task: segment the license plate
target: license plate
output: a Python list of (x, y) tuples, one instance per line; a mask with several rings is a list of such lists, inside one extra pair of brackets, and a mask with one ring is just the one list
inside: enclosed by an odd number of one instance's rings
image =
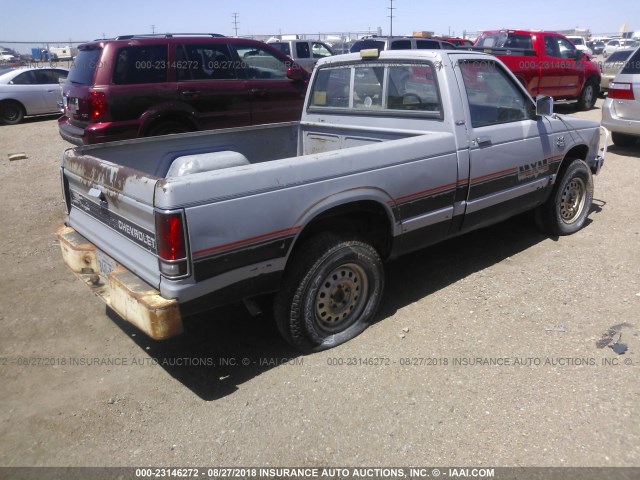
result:
[(78, 108), (78, 99), (74, 97), (68, 98), (70, 97), (64, 97), (65, 104), (66, 108), (69, 113), (76, 113)]
[(96, 249), (96, 255), (98, 262), (98, 266), (99, 270), (102, 275), (106, 276), (113, 271), (116, 267), (116, 262), (112, 259), (102, 252)]

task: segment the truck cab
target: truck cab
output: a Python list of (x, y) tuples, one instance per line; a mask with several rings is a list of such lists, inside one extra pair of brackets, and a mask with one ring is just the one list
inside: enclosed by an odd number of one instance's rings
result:
[(319, 41), (301, 39), (297, 39), (270, 40), (267, 43), (287, 55), (306, 70), (310, 73), (316, 64), (320, 59), (334, 55), (333, 51), (326, 43)]

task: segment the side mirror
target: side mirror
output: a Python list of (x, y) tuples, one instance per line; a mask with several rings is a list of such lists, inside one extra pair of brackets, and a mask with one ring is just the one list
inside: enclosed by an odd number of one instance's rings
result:
[(553, 97), (548, 96), (538, 95), (536, 98), (536, 116), (549, 116), (553, 114)]
[(287, 70), (286, 74), (287, 78), (293, 81), (301, 81), (304, 79), (305, 75), (304, 70), (297, 66), (293, 66), (295, 67), (289, 67)]

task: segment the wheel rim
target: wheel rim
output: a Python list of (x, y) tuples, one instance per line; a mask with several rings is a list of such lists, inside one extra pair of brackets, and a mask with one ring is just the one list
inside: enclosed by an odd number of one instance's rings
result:
[(586, 106), (591, 106), (593, 102), (594, 93), (594, 89), (592, 85), (587, 85), (585, 88), (584, 98), (584, 102)]
[(368, 295), (369, 287), (368, 278), (363, 268), (355, 263), (348, 263), (338, 267), (323, 279), (315, 300), (315, 315), (318, 325), (326, 331), (331, 332), (342, 331), (356, 321), (364, 308)]
[(17, 107), (12, 106), (8, 106), (3, 109), (3, 115), (5, 120), (8, 121), (15, 121), (19, 116), (19, 111)]
[(574, 223), (581, 215), (586, 202), (586, 183), (580, 178), (575, 177), (569, 181), (563, 190), (560, 205), (560, 215), (563, 221), (568, 224)]

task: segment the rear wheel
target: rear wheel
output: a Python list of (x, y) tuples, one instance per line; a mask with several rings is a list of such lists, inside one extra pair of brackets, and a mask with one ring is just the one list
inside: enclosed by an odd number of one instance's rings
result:
[(173, 134), (181, 133), (185, 133), (193, 130), (183, 123), (176, 121), (168, 121), (163, 121), (153, 125), (149, 130), (147, 136), (155, 136)]
[(382, 262), (376, 250), (370, 244), (354, 239), (347, 240), (330, 233), (323, 233), (309, 240), (295, 252), (285, 276), (283, 287), (275, 298), (274, 309), (276, 322), (283, 337), (296, 348), (306, 352), (324, 350), (341, 344), (360, 334), (371, 322), (378, 308), (384, 287), (384, 272)]
[(545, 233), (556, 236), (573, 234), (583, 227), (587, 219), (593, 198), (593, 183), (591, 171), (584, 161), (577, 159), (573, 160), (566, 160), (570, 162), (554, 186), (552, 193), (548, 200), (536, 210), (536, 217), (538, 225)]
[(624, 147), (629, 147), (634, 146), (638, 138), (635, 136), (612, 132), (612, 139), (613, 143), (617, 146)]
[(20, 103), (13, 101), (6, 101), (1, 103), (0, 104), (0, 121), (5, 124), (11, 125), (20, 123), (23, 119), (25, 114), (24, 109)]

